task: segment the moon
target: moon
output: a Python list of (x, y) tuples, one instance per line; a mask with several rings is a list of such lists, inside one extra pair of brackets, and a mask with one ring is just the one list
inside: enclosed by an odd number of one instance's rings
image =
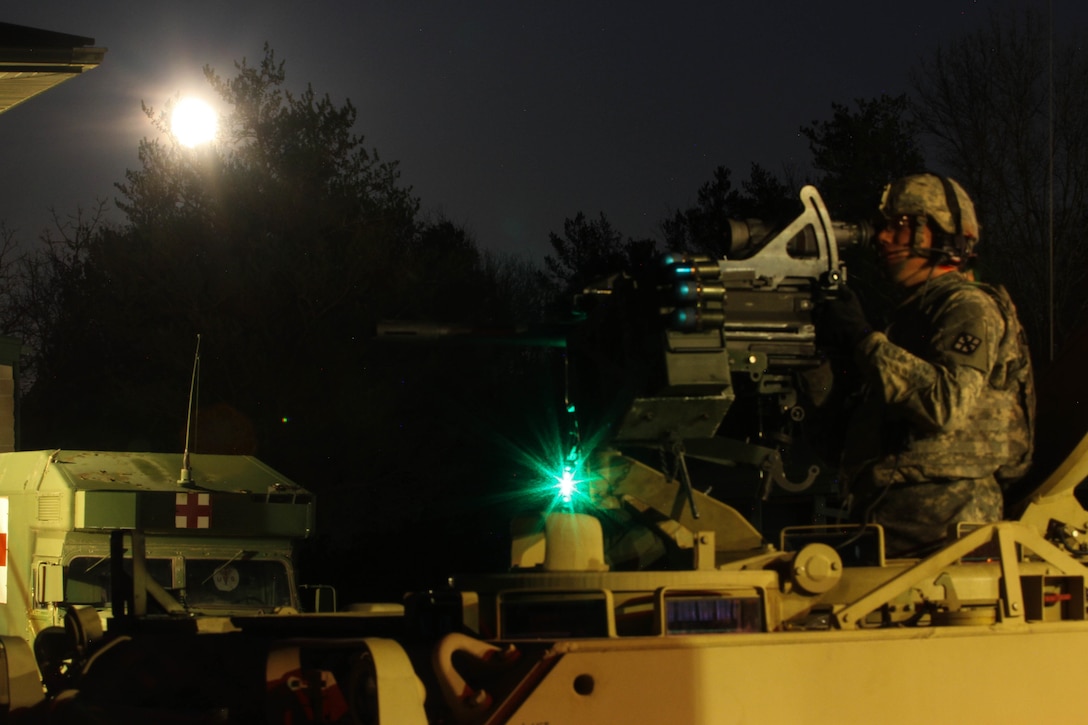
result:
[(211, 140), (215, 137), (218, 121), (216, 113), (212, 107), (204, 101), (196, 98), (182, 98), (174, 108), (171, 117), (171, 130), (178, 142), (187, 147), (193, 147)]

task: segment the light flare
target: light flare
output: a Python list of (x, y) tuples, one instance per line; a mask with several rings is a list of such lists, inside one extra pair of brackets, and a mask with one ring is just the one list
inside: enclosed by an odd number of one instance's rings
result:
[(208, 103), (196, 98), (189, 97), (181, 99), (174, 108), (171, 117), (171, 131), (177, 140), (184, 146), (191, 148), (214, 139), (218, 128), (218, 119), (215, 111)]
[(578, 483), (572, 466), (566, 465), (559, 476), (555, 476), (556, 482), (556, 486), (560, 500), (566, 504), (570, 504), (578, 492)]

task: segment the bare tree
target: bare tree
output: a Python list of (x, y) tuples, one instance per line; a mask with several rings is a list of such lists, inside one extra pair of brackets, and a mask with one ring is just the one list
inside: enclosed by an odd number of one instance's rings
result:
[(0, 333), (8, 335), (16, 335), (19, 331), (20, 316), (16, 304), (18, 285), (18, 267), (23, 256), (15, 232), (4, 223), (0, 221)]
[(84, 307), (95, 292), (88, 283), (87, 255), (96, 238), (106, 226), (104, 218), (107, 201), (100, 200), (86, 208), (80, 207), (66, 216), (52, 210), (52, 228), (44, 230), (34, 246), (18, 242), (13, 234), (0, 224), (0, 332), (19, 340), (23, 347), (21, 384), (25, 393), (40, 375), (48, 373), (48, 362), (55, 353), (55, 341), (70, 337), (70, 331), (64, 329), (66, 307)]
[(918, 120), (924, 132), (930, 135), (944, 169), (963, 183), (974, 198), (982, 226), (982, 272), (1006, 284), (1019, 304), (1037, 360), (1047, 359), (1072, 330), (1088, 322), (1088, 299), (1083, 292), (1088, 270), (1088, 249), (1078, 236), (1088, 209), (1088, 106), (1084, 91), (1088, 81), (1083, 32), (1076, 37), (1055, 35), (1041, 10), (1030, 8), (1017, 15), (992, 15), (986, 28), (942, 46), (916, 69), (912, 79), (917, 95)]

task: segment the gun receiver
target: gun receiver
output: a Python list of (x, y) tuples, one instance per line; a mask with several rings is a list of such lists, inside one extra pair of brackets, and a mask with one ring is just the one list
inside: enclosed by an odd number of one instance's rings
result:
[(663, 257), (662, 277), (656, 282), (664, 325), (664, 383), (648, 397), (640, 398), (641, 413), (629, 418), (617, 433), (621, 440), (645, 440), (663, 436), (702, 437), (713, 435), (721, 418), (698, 423), (687, 429), (673, 429), (658, 416), (646, 415), (645, 407), (689, 406), (691, 395), (716, 397), (726, 408), (735, 396), (736, 377), (747, 378), (762, 393), (776, 392), (788, 384), (784, 378), (793, 370), (818, 366), (824, 360), (817, 349), (813, 311), (821, 296), (834, 292), (846, 279), (846, 269), (839, 258), (839, 246), (857, 243), (865, 232), (864, 226), (833, 222), (815, 187), (807, 186), (801, 190), (802, 214), (777, 232), (767, 232), (759, 221), (731, 222), (730, 257), (716, 260), (706, 256), (671, 254)]

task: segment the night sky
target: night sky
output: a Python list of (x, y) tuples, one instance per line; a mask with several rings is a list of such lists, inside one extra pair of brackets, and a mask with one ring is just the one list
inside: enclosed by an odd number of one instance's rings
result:
[[(179, 91), (213, 98), (200, 70), (207, 63), (229, 78), (236, 60), (260, 61), (265, 40), (285, 62), (289, 85), (300, 90), (308, 82), (340, 103), (349, 98), (359, 110), (358, 131), (383, 159), (400, 161), (403, 183), (412, 186), (425, 212), (444, 215), (469, 230), (483, 248), (540, 259), (548, 251), (547, 236), (579, 211), (604, 214), (627, 237), (655, 237), (659, 221), (674, 209), (687, 206), (718, 164), (731, 167), (738, 181), (755, 161), (778, 173), (790, 165), (806, 174), (809, 153), (798, 127), (830, 116), (831, 104), (909, 91), (908, 71), (922, 54), (966, 31), (983, 27), (992, 8), (1022, 5), (1030, 0), (916, 0), (908, 4), (849, 0), (822, 2), (454, 2), (430, 0), (400, 3), (337, 0), (246, 2), (35, 1), (5, 8), (3, 21), (94, 38), (108, 52), (100, 67), (0, 116), (0, 218), (27, 240), (48, 224), (50, 206), (64, 216), (99, 199), (112, 200), (126, 168), (136, 168), (138, 139), (155, 133), (139, 108), (142, 100), (157, 108)], [(1088, 2), (1052, 0), (1056, 28), (1088, 28)]]

